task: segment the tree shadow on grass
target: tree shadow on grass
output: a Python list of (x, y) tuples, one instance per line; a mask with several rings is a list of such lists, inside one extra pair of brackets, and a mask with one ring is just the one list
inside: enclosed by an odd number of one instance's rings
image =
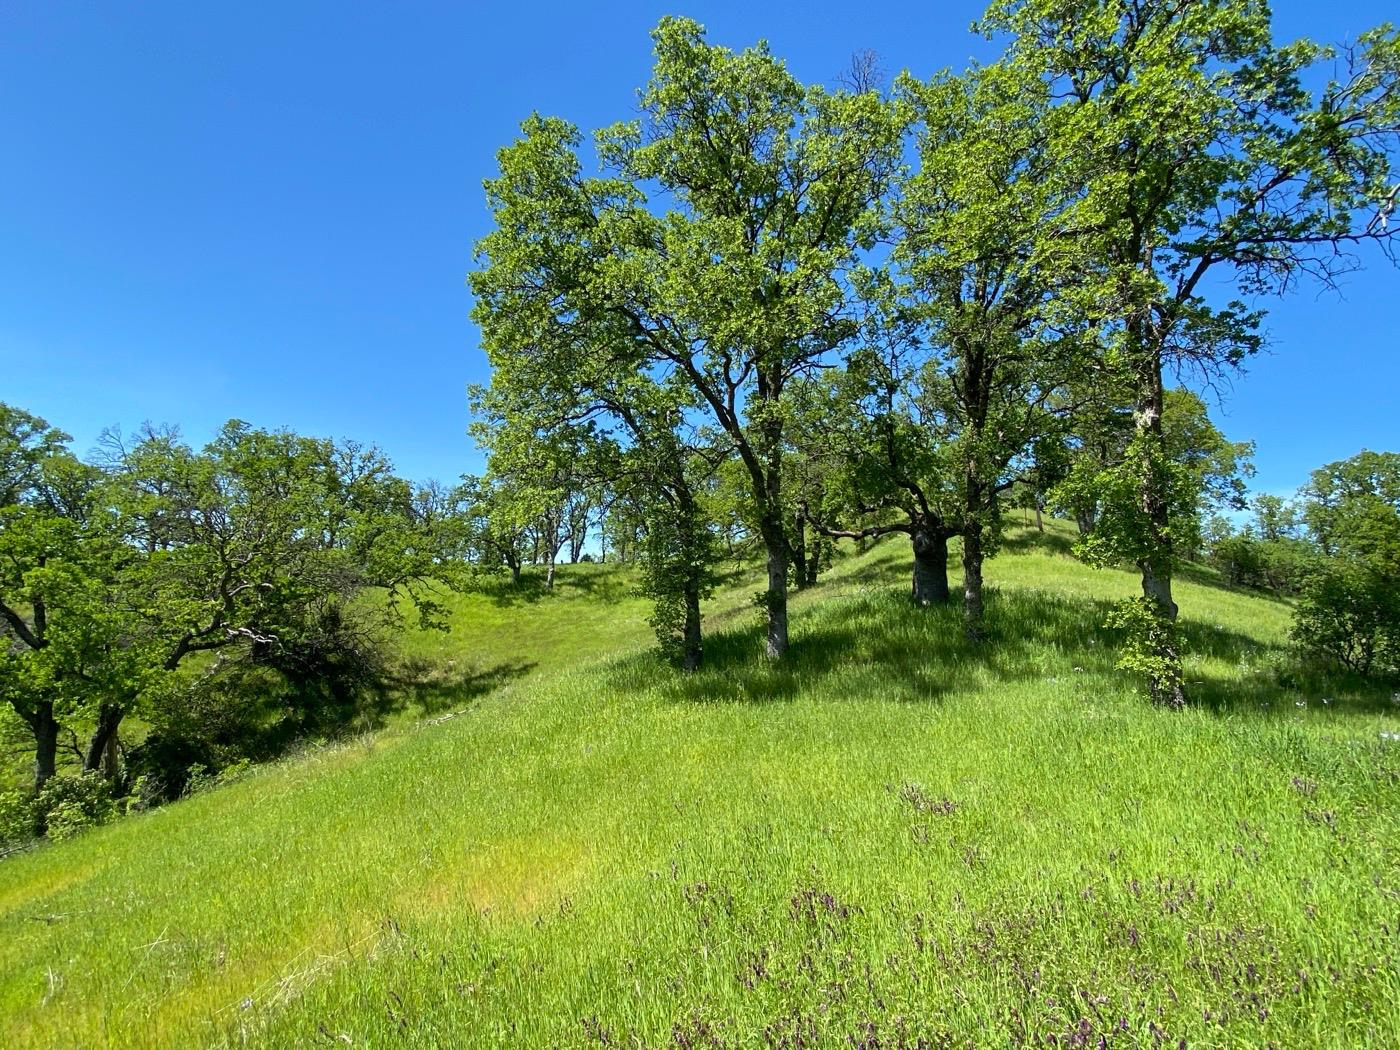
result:
[[(1041, 533), (1032, 528), (1018, 527), (1014, 530), (1008, 530), (1000, 545), (1001, 552), (1023, 554), (1037, 551), (1078, 560), (1073, 550), (1077, 537), (1074, 533), (1051, 528)], [(1263, 600), (1286, 606), (1292, 602), (1289, 598), (1271, 591), (1237, 585), (1229, 582), (1219, 570), (1208, 564), (1196, 561), (1184, 561), (1175, 568), (1175, 579), (1220, 591)], [(1131, 565), (1125, 564), (1120, 567), (1127, 572), (1136, 572)]]
[(1031, 527), (1022, 527), (1014, 531), (1008, 530), (1001, 541), (1000, 550), (1011, 553), (1026, 553), (1037, 551), (1073, 558), (1075, 537), (1064, 532), (1048, 530), (1042, 533)]
[(480, 581), (472, 590), (501, 608), (535, 604), (548, 599), (559, 599), (581, 594), (597, 604), (615, 604), (635, 596), (636, 581), (626, 567), (610, 564), (604, 565), (563, 564), (556, 567), (555, 585), (553, 591), (545, 585), (545, 570), (543, 566), (526, 566), (517, 582), (507, 573), (495, 574)]
[(529, 673), (537, 665), (532, 661), (506, 661), (489, 668), (456, 667), (452, 662), (440, 663), (421, 658), (410, 658), (392, 671), (383, 682), (376, 699), (365, 712), (373, 728), (380, 728), (390, 716), (407, 713), (417, 718), (430, 717), (448, 711), (457, 711), (484, 695)]
[[(957, 692), (985, 689), (988, 682), (1025, 683), (1083, 676), (1087, 679), (1132, 681), (1116, 668), (1120, 635), (1104, 626), (1112, 601), (1074, 598), (1030, 589), (989, 589), (986, 596), (986, 637), (978, 643), (964, 639), (960, 604), (926, 609), (914, 608), (903, 589), (891, 587), (825, 601), (794, 616), (790, 649), (785, 659), (774, 663), (763, 658), (763, 629), (756, 616), (749, 624), (720, 629), (706, 636), (703, 668), (690, 676), (663, 668), (655, 654), (640, 654), (615, 664), (616, 686), (657, 688), (668, 701), (690, 703), (783, 703), (802, 697), (836, 700), (853, 695), (929, 704)], [(1335, 711), (1356, 714), (1392, 708), (1386, 685), (1297, 667), (1286, 649), (1216, 625), (1185, 619), (1179, 624), (1185, 652), (1207, 661), (1188, 664), (1188, 692), (1194, 704), (1216, 712), (1254, 713), (1289, 701), (1300, 688), (1333, 698)], [(1212, 671), (1210, 663), (1241, 669), (1237, 674)]]

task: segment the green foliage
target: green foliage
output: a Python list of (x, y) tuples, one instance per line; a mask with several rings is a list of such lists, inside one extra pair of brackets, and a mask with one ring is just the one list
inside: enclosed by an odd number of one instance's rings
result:
[(73, 837), (83, 831), (112, 821), (122, 812), (122, 808), (112, 794), (109, 781), (97, 773), (88, 772), (75, 776), (57, 776), (47, 781), (32, 802), (35, 825), (54, 841), (61, 841)]
[(1324, 556), (1304, 579), (1293, 632), (1294, 641), (1308, 654), (1334, 661), (1358, 673), (1400, 674), (1400, 454), (1363, 451), (1356, 456), (1318, 468), (1302, 491), (1302, 513), (1316, 547)]
[(1372, 565), (1335, 560), (1320, 565), (1307, 575), (1297, 606), (1292, 636), (1306, 656), (1330, 660), (1358, 674), (1400, 675), (1400, 588), (1395, 577), (1378, 573)]
[(1313, 472), (1309, 482), (1300, 492), (1303, 501), (1302, 516), (1313, 538), (1325, 554), (1351, 556), (1377, 560), (1379, 568), (1392, 563), (1397, 556), (1396, 518), (1400, 513), (1400, 453), (1363, 451), (1350, 459), (1329, 464)]
[[(342, 717), (377, 665), (376, 640), (355, 600), (369, 586), (383, 587), (389, 600), (377, 607), (386, 623), (400, 622), (400, 600), (414, 605), (421, 625), (441, 624), (435, 584), (458, 578), (460, 512), (450, 499), (420, 499), (377, 450), (228, 422), (205, 448), (196, 452), (173, 431), (144, 427), (130, 442), (115, 431), (105, 436), (102, 457), (86, 464), (69, 453), (64, 436), (25, 414), (0, 405), (0, 460), (9, 474), (0, 480), (13, 502), (0, 507), (0, 698), (30, 728), (36, 754), (36, 785), (55, 771), (58, 732), (91, 733), (82, 764), (94, 769), (124, 719), (137, 715), (153, 726), (167, 720), (165, 707), (191, 689), (190, 681), (237, 666), (256, 665), (279, 673), (304, 725), (322, 722), (336, 707)], [(208, 665), (211, 653), (228, 658)]]
[[(1140, 565), (1144, 588), (1169, 616), (1176, 614), (1170, 586), (1173, 563), (1196, 550), (1193, 521), (1177, 519), (1183, 480), (1171, 450), (1164, 446), (1164, 369), (1176, 364), (1212, 377), (1238, 367), (1262, 346), (1262, 311), (1246, 306), (1242, 298), (1285, 292), (1303, 277), (1329, 284), (1351, 264), (1342, 245), (1389, 240), (1400, 102), (1399, 34), (1389, 25), (1363, 35), (1356, 47), (1340, 52), (1307, 41), (1275, 46), (1268, 5), (1242, 0), (1181, 4), (1171, 0), (994, 0), (979, 26), (986, 36), (1008, 36), (1006, 64), (1057, 100), (1041, 123), (1049, 169), (1076, 184), (1077, 243), (1091, 259), (1070, 301), (1098, 318), (1097, 380), (1126, 386), (1135, 434), (1123, 461), (1109, 465), (1101, 486), (1112, 502), (1103, 536), (1085, 549), (1100, 562), (1122, 557)], [(1316, 93), (1303, 86), (1308, 75), (1331, 62), (1335, 77)], [(1224, 281), (1242, 294), (1225, 302), (1212, 293)]]
[(0, 791), (0, 849), (21, 844), (35, 837), (36, 829), (33, 808), (32, 796), (17, 790)]
[[(1161, 434), (1123, 426), (1114, 434), (1097, 433), (1091, 442), (1084, 442), (1065, 477), (1051, 492), (1052, 503), (1065, 509), (1092, 508), (1093, 529), (1079, 540), (1078, 552), (1092, 565), (1151, 562), (1167, 573), (1203, 547), (1203, 524), (1213, 510), (1243, 508), (1244, 479), (1254, 472), (1248, 457), (1253, 453), (1252, 443), (1228, 441), (1209, 419), (1204, 401), (1190, 390), (1178, 389), (1167, 392)], [(1167, 526), (1156, 534), (1145, 526), (1141, 497), (1143, 477), (1151, 476), (1153, 490), (1162, 494), (1169, 509)]]
[(1114, 606), (1105, 621), (1105, 626), (1123, 632), (1117, 667), (1143, 678), (1156, 701), (1173, 704), (1181, 692), (1182, 674), (1180, 639), (1175, 619), (1163, 614), (1159, 604), (1145, 597), (1124, 599)]
[[(471, 277), (482, 341), (494, 367), (493, 385), (507, 394), (535, 391), (546, 406), (552, 393), (563, 408), (603, 413), (636, 436), (641, 431), (624, 418), (637, 388), (661, 387), (688, 422), (705, 417), (737, 453), (771, 558), (787, 560), (782, 457), (785, 390), (788, 382), (830, 359), (855, 337), (851, 272), (882, 229), (881, 200), (898, 166), (903, 119), (899, 108), (873, 92), (834, 92), (800, 84), (763, 43), (737, 53), (705, 42), (703, 28), (687, 18), (665, 18), (654, 31), (655, 66), (640, 99), (641, 117), (600, 131), (595, 142), (606, 173), (597, 179), (583, 176), (578, 129), (558, 119), (534, 117), (522, 124), (522, 138), (499, 154), (500, 174), (485, 186), (496, 226), (477, 246), (478, 268)], [(785, 649), (784, 580), (773, 577), (771, 656)]]
[(1316, 549), (1306, 541), (1292, 537), (1265, 539), (1249, 534), (1232, 534), (1219, 538), (1210, 545), (1210, 560), (1232, 584), (1270, 590), (1282, 594), (1297, 594), (1317, 558)]
[(686, 657), (688, 612), (687, 601), (697, 602), (694, 611), (698, 616), (698, 602), (709, 597), (712, 589), (714, 551), (712, 538), (703, 521), (693, 511), (689, 516), (680, 518), (658, 515), (646, 531), (642, 550), (640, 592), (653, 601), (653, 610), (647, 622), (652, 626), (662, 653), (672, 662), (681, 663)]

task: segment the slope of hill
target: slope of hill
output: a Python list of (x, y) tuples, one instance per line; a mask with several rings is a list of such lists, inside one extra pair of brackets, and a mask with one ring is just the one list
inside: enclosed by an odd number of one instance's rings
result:
[(907, 545), (893, 541), (841, 562), (820, 586), (794, 600), (794, 650), (780, 668), (762, 662), (748, 578), (735, 578), (712, 603), (706, 670), (686, 680), (647, 653), (646, 608), (611, 567), (565, 569), (558, 595), (491, 593), (460, 598), (454, 635), (409, 637), (424, 672), (416, 710), (436, 717), (260, 770), (243, 781), (0, 864), (0, 1030), (9, 1046), (441, 1046), (906, 1047), (955, 1045), (1394, 1045), (1400, 1033), (1400, 744), (1400, 708), (1386, 696), (1287, 671), (1281, 650), (1290, 612), (1283, 603), (1219, 588), (1205, 572), (1180, 584), (1197, 706), (1183, 715), (1151, 709), (1113, 667), (1113, 637), (1099, 626), (1108, 602), (1135, 589), (1128, 573), (1093, 573), (1067, 557), (1068, 533), (1057, 524), (1046, 537), (1019, 530), (989, 567), (991, 642), (975, 647), (961, 641), (958, 609), (914, 611), (906, 599)]

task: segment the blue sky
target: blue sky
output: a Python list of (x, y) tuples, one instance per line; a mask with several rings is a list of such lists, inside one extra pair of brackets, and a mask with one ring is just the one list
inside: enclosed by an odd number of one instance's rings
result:
[[(227, 417), (379, 443), (408, 476), (450, 478), (482, 467), (467, 435), (466, 385), (487, 378), (465, 286), (473, 242), (488, 228), (481, 183), (529, 111), (559, 114), (588, 129), (629, 115), (650, 66), (648, 30), (665, 13), (686, 13), (708, 25), (711, 40), (738, 47), (764, 36), (803, 79), (830, 81), (856, 49), (874, 48), (886, 68), (925, 75), (990, 53), (967, 29), (980, 3), (392, 3), (198, 3), (90, 4), (9, 0), (0, 11), (0, 399), (45, 416), (88, 448), (103, 425), (174, 421), (201, 442)], [(1400, 449), (1400, 370), (1394, 305), (1400, 274), (1378, 258), (1335, 296), (1306, 289), (1271, 308), (1272, 351), (1254, 362), (1216, 415), (1231, 438), (1257, 440), (1258, 489), (1295, 487), (1311, 468), (1366, 447)], [(1395, 13), (1389, 0), (1350, 0), (1326, 5), (1290, 0), (1276, 6), (1279, 36), (1342, 40)]]

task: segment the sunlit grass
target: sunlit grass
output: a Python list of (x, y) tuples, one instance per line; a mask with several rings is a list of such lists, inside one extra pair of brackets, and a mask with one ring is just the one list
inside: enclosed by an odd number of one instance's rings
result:
[(1400, 748), (1380, 738), (1400, 726), (1390, 693), (1279, 668), (1290, 611), (1281, 603), (1216, 587), (1206, 572), (1182, 583), (1179, 597), (1195, 656), (1187, 674), (1203, 704), (1181, 715), (1151, 709), (1113, 667), (1113, 637), (1100, 626), (1107, 603), (1135, 590), (1128, 574), (1090, 572), (1063, 553), (1068, 534), (1057, 524), (1047, 540), (1022, 532), (989, 567), (992, 642), (972, 647), (960, 640), (958, 609), (914, 611), (906, 599), (907, 544), (895, 541), (840, 563), (820, 589), (795, 599), (793, 659), (777, 669), (764, 664), (747, 576), (732, 581), (715, 602), (705, 671), (686, 680), (647, 653), (646, 609), (613, 568), (565, 569), (557, 596), (475, 595), (459, 599), (454, 634), (413, 636), (408, 646), (431, 665), (467, 661), (474, 675), (516, 660), (532, 664), (471, 695), (457, 717), (339, 745), (259, 771), (245, 781), (0, 864), (0, 1029), (11, 1046), (562, 1046), (747, 1047), (1003, 1045), (1056, 1038), (1061, 1045), (1393, 1046), (1400, 1031)]

